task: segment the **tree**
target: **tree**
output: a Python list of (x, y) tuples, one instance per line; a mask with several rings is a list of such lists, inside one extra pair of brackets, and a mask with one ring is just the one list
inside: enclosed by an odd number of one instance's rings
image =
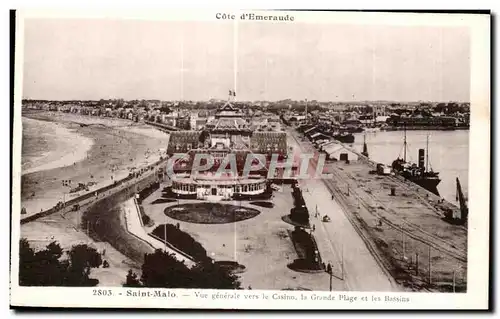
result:
[(101, 256), (95, 249), (84, 245), (73, 246), (68, 254), (70, 259), (61, 259), (64, 254), (63, 250), (57, 242), (52, 242), (46, 246), (44, 250), (36, 251), (30, 247), (29, 242), (25, 239), (20, 239), (20, 246), (19, 284), (22, 286), (95, 286), (99, 280), (89, 278), (91, 268), (99, 267), (101, 263)]
[(165, 105), (165, 106), (160, 107), (159, 110), (163, 113), (168, 114), (172, 112), (172, 111), (169, 107)]
[(218, 289), (236, 289), (240, 288), (240, 284), (238, 280), (237, 276), (231, 273), (227, 270), (212, 262), (205, 263), (199, 263), (191, 269), (196, 286), (196, 288), (211, 289), (215, 288)]
[(115, 108), (120, 108), (124, 106), (124, 99), (119, 99), (116, 101)]
[(19, 272), (19, 286), (31, 286), (34, 280), (33, 275), (33, 268), (35, 265), (35, 254), (34, 250), (30, 247), (29, 242), (24, 238), (20, 240), (20, 249)]
[(74, 281), (72, 283), (76, 285), (76, 286), (85, 285), (88, 283), (91, 268), (98, 268), (102, 263), (102, 259), (100, 253), (94, 248), (88, 246), (84, 244), (73, 246), (69, 253), (70, 261), (70, 265), (69, 269), (70, 275)]
[(126, 281), (123, 285), (123, 287), (132, 287), (136, 288), (138, 287), (142, 287), (142, 285), (139, 280), (136, 273), (135, 273), (130, 269), (126, 277)]
[[(183, 262), (179, 261), (171, 254), (158, 248), (153, 254), (145, 254), (144, 263), (142, 267), (142, 273), (140, 281), (144, 287), (157, 288), (190, 288), (223, 289), (236, 289), (241, 286), (236, 276), (232, 274), (227, 270), (214, 263), (209, 259), (205, 262), (200, 262), (190, 269)], [(127, 275), (126, 284), (137, 284), (133, 273), (129, 270), (129, 275)]]
[(21, 239), (20, 244), (20, 258), (19, 281), (20, 285), (31, 286), (61, 286), (64, 281), (64, 266), (59, 262), (59, 258), (62, 256), (63, 252), (60, 246), (55, 242), (50, 243), (46, 248), (46, 249), (35, 252), (29, 245), (28, 241), (25, 239)]
[(142, 270), (141, 281), (144, 286), (154, 288), (152, 287), (175, 288), (186, 288), (191, 287), (187, 281), (187, 277), (188, 269), (184, 263), (176, 260), (174, 256), (158, 248), (153, 254), (145, 254)]

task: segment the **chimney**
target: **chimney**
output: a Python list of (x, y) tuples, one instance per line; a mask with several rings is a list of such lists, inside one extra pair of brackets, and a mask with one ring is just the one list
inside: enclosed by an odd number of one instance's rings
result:
[(425, 169), (425, 150), (423, 149), (419, 149), (418, 156), (418, 167), (424, 169)]

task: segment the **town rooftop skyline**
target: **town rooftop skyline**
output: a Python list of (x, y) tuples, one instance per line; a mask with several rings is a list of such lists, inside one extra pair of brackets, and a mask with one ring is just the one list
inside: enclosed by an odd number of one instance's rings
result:
[(86, 19), (69, 20), (59, 19), (25, 19), (23, 97), (33, 99), (74, 100), (95, 100), (112, 98), (204, 101), (216, 97), (224, 99), (229, 89), (237, 92), (237, 99), (252, 101), (278, 101), (283, 99), (330, 101), (468, 101), (470, 97), (470, 37), (468, 29), (460, 27), (428, 27), (315, 24), (274, 24), (248, 23), (236, 25), (230, 22), (201, 22)]

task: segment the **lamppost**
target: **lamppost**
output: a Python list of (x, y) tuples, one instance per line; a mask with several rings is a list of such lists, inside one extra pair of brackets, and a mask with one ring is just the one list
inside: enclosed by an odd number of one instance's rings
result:
[(341, 268), (342, 280), (346, 279), (344, 277), (344, 265), (343, 250), (343, 242), (341, 245)]
[[(332, 291), (332, 283), (333, 275), (333, 271), (331, 267), (329, 267), (328, 266), (327, 271), (329, 275), (329, 290)], [(330, 265), (330, 264), (331, 263), (327, 264)]]
[(403, 225), (401, 225), (400, 230), (401, 230), (402, 244), (402, 256), (403, 262), (406, 258), (405, 251), (406, 250), (405, 243), (405, 233), (404, 235)]
[(456, 270), (453, 270), (453, 293), (457, 292), (456, 291)]
[(166, 253), (167, 250), (167, 225), (166, 216), (164, 213), (164, 249)]

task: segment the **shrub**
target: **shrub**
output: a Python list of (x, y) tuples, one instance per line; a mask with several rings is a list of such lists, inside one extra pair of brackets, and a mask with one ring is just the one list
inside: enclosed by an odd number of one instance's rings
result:
[(151, 220), (149, 216), (144, 214), (145, 215), (140, 216), (142, 217), (142, 221), (144, 225), (148, 225), (151, 221)]
[(305, 207), (295, 207), (291, 209), (290, 214), (290, 219), (295, 222), (300, 224), (307, 225), (309, 224), (309, 216), (308, 209)]
[(292, 195), (294, 199), (294, 206), (299, 207), (305, 205), (305, 201), (303, 197), (302, 192), (299, 187), (294, 187), (293, 190)]
[[(302, 265), (298, 268), (313, 269), (321, 269), (321, 259), (318, 253), (317, 261), (315, 251), (318, 250), (317, 246), (312, 236), (308, 233), (299, 227), (295, 227), (295, 229), (292, 233), (292, 238), (298, 251), (299, 256), (301, 261), (296, 261)], [(300, 265), (296, 265), (297, 267)]]
[(201, 244), (196, 241), (192, 236), (187, 233), (182, 231), (173, 224), (167, 224), (165, 225), (160, 225), (153, 230), (152, 234), (164, 240), (165, 232), (166, 234), (166, 241), (178, 249), (184, 252), (192, 257), (197, 261), (205, 261), (209, 258), (206, 251)]
[(178, 261), (174, 256), (158, 248), (154, 253), (149, 254), (145, 254), (144, 261), (142, 268), (142, 274), (140, 278), (129, 269), (124, 287), (174, 288), (193, 288), (216, 289), (236, 289), (240, 288), (240, 283), (237, 276), (231, 273), (231, 272), (208, 259), (204, 262), (199, 263), (190, 269), (182, 262)]

